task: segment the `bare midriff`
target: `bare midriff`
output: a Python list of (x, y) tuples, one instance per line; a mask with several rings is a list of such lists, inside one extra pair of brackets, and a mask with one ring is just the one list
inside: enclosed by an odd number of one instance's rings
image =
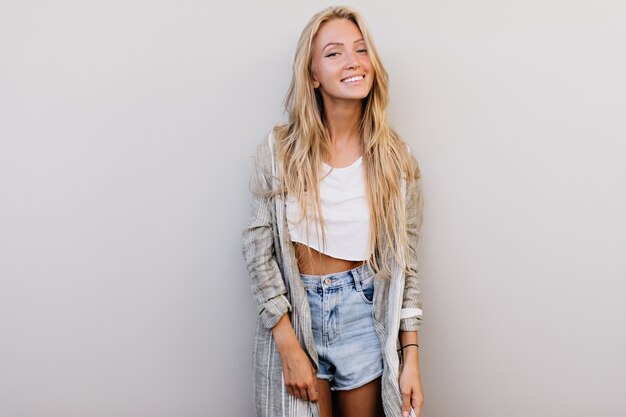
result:
[(317, 250), (300, 243), (294, 243), (299, 272), (306, 275), (325, 275), (349, 270), (357, 267), (363, 264), (365, 261), (357, 261), (335, 258), (317, 251)]

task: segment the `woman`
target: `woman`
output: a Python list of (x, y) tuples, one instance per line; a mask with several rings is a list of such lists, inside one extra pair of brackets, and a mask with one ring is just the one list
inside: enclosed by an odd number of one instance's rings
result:
[(412, 409), (419, 417), (423, 401), (418, 360), (417, 332), (423, 323), (416, 254), (422, 210), (420, 175), (417, 163), (386, 119), (388, 77), (360, 15), (349, 7), (330, 7), (313, 16), (301, 34), (293, 64), (294, 73), (285, 103), (290, 118), (287, 124), (276, 126), (258, 150), (251, 221), (243, 234), (243, 250), (259, 315), (254, 348), (255, 401), (258, 417), (295, 416), (347, 417), (408, 416)]

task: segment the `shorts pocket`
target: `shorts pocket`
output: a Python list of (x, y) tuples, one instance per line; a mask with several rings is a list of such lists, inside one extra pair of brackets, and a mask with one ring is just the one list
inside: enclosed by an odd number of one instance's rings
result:
[(365, 303), (371, 304), (373, 303), (374, 289), (374, 277), (371, 275), (367, 275), (360, 283), (360, 290), (357, 291)]

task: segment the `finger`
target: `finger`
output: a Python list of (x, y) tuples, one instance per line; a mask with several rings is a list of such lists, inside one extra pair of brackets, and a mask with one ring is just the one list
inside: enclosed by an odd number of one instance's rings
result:
[(408, 417), (410, 414), (410, 408), (411, 410), (410, 403), (410, 393), (404, 393), (403, 391), (402, 396), (402, 416), (404, 417)]
[(421, 410), (423, 406), (423, 397), (420, 401), (420, 399), (416, 393), (412, 398), (411, 403), (413, 410), (415, 411), (416, 417), (420, 417), (421, 413)]
[(311, 383), (308, 388), (307, 391), (309, 401), (313, 401), (313, 402), (317, 401), (317, 390), (316, 385), (315, 383)]
[(299, 394), (299, 398), (308, 401), (308, 396), (306, 386), (303, 386), (298, 389)]
[(291, 386), (292, 394), (293, 396), (297, 398), (301, 398), (301, 394), (299, 388), (297, 386), (293, 385)]

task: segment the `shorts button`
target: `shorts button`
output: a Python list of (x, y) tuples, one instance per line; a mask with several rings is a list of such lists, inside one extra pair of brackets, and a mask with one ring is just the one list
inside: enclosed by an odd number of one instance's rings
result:
[(330, 285), (331, 284), (331, 280), (330, 278), (326, 278), (324, 281), (324, 282), (326, 285)]

